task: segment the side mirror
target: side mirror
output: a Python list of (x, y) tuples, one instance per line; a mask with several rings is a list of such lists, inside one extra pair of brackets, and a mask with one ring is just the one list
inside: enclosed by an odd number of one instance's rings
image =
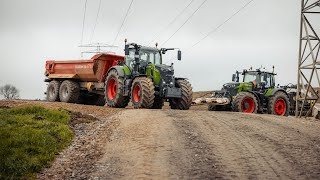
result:
[(236, 74), (232, 74), (232, 81), (235, 82), (236, 82)]
[(129, 45), (125, 45), (125, 55), (129, 55)]
[(178, 52), (177, 56), (178, 60), (182, 61), (181, 60), (181, 50), (178, 50)]

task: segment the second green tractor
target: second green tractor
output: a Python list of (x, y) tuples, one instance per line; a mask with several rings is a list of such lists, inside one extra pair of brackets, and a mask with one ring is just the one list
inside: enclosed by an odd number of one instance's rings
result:
[(221, 103), (210, 103), (207, 108), (211, 111), (218, 110), (216, 111), (222, 110), (249, 113), (267, 113), (282, 116), (288, 116), (290, 112), (294, 107), (294, 98), (296, 94), (292, 92), (289, 93), (285, 90), (288, 88), (277, 87), (275, 84), (275, 73), (271, 72), (263, 71), (259, 69), (255, 70), (249, 69), (251, 70), (244, 70), (241, 74), (243, 78), (240, 81), (240, 73), (237, 71), (232, 77), (233, 82), (224, 84), (222, 90), (214, 91), (212, 96), (217, 99), (222, 98), (226, 100)]

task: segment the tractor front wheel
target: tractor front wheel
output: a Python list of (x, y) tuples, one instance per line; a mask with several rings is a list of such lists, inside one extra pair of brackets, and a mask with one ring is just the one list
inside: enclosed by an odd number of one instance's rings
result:
[(138, 77), (136, 78), (135, 78), (132, 84), (131, 95), (132, 105), (133, 103), (134, 108), (152, 108), (155, 98), (155, 92), (153, 83), (151, 79), (146, 77)]
[(277, 92), (274, 96), (270, 97), (268, 103), (268, 113), (270, 114), (282, 116), (288, 116), (289, 114), (289, 99), (287, 95), (283, 92)]
[(177, 80), (176, 83), (176, 87), (180, 88), (181, 90), (182, 97), (178, 99), (177, 98), (173, 99), (170, 99), (169, 104), (171, 108), (171, 109), (188, 110), (190, 107), (192, 103), (192, 97), (193, 93), (191, 85), (187, 80)]
[(234, 112), (252, 113), (257, 113), (258, 107), (258, 103), (257, 99), (252, 93), (246, 92), (242, 92), (238, 93), (232, 103), (232, 108)]
[(124, 96), (123, 94), (124, 78), (123, 78), (119, 76), (117, 71), (115, 70), (111, 70), (108, 74), (105, 84), (105, 99), (108, 106), (113, 107), (120, 108), (124, 108), (128, 105), (130, 98), (129, 100), (129, 96)]

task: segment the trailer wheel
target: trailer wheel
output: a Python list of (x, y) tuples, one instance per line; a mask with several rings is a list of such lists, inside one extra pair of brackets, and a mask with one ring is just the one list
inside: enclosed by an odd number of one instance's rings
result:
[(287, 95), (285, 93), (281, 92), (277, 92), (274, 96), (270, 97), (268, 103), (268, 113), (270, 114), (282, 116), (288, 116), (289, 114), (289, 99)]
[(119, 76), (117, 71), (115, 70), (111, 70), (108, 74), (105, 84), (105, 100), (108, 106), (113, 107), (120, 108), (124, 108), (128, 105), (130, 98), (129, 96), (124, 96), (123, 94), (124, 78), (123, 78)]
[(66, 81), (63, 81), (60, 87), (59, 94), (60, 99), (62, 102), (71, 103), (76, 103), (78, 101), (80, 94), (80, 88), (78, 83), (74, 81), (68, 80), (64, 80)]
[(177, 80), (176, 82), (176, 86), (179, 88), (181, 88), (182, 96), (181, 98), (177, 99), (178, 98), (169, 100), (169, 104), (171, 108), (171, 109), (188, 110), (190, 107), (192, 103), (192, 97), (193, 93), (191, 85), (187, 80)]
[(155, 96), (154, 102), (152, 108), (153, 109), (162, 109), (162, 108), (164, 105), (164, 99), (159, 96)]
[(60, 101), (59, 96), (59, 90), (61, 83), (58, 81), (54, 81), (56, 80), (52, 81), (48, 84), (47, 91), (47, 100), (50, 102)]
[(234, 112), (252, 113), (257, 113), (258, 109), (258, 103), (257, 99), (252, 93), (246, 92), (242, 92), (238, 93), (232, 103), (232, 108)]
[(151, 79), (146, 77), (139, 77), (135, 78), (132, 84), (131, 95), (131, 97), (134, 108), (152, 108), (152, 107), (154, 103), (155, 96), (155, 92), (153, 83)]

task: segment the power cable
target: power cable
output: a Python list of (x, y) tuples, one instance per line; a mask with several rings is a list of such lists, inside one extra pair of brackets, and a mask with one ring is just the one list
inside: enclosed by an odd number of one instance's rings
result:
[(247, 7), (248, 5), (254, 1), (255, 0), (251, 0), (248, 2), (237, 11), (233, 14), (227, 19), (222, 23), (214, 29), (209, 32), (202, 38), (190, 47), (191, 48), (192, 48), (198, 44), (203, 40), (205, 39), (213, 33), (215, 33), (217, 31), (224, 25), (228, 22), (234, 17)]
[(133, 0), (131, 0), (131, 2), (128, 8), (124, 18), (118, 32), (112, 44), (112, 46), (113, 46), (118, 37), (121, 30), (123, 26), (129, 12), (129, 10), (130, 10), (133, 3)]
[(187, 9), (194, 1), (195, 0), (191, 0), (187, 6), (176, 16), (175, 17), (169, 24), (154, 36), (153, 36), (152, 40), (147, 44), (149, 45), (155, 40), (159, 37), (159, 35), (166, 31), (166, 29), (168, 29), (178, 18), (179, 17), (184, 13)]
[(95, 32), (96, 27), (98, 23), (99, 13), (100, 15), (101, 4), (102, 0), (99, 1), (98, 9), (95, 22), (93, 30), (91, 36), (90, 41), (91, 43)]
[[(214, 29), (208, 32), (205, 36), (195, 43), (190, 47), (187, 50), (188, 53), (190, 51), (188, 50), (194, 47), (200, 43), (202, 41), (212, 34), (216, 32), (223, 26), (227, 23), (233, 18), (237, 15), (243, 10), (250, 4), (255, 0), (251, 0), (249, 1), (237, 11), (234, 13), (228, 18)], [(175, 58), (169, 59), (171, 60), (164, 62), (166, 63), (171, 61)]]
[(207, 0), (204, 0), (196, 10), (190, 15), (178, 29), (165, 41), (161, 44), (164, 45), (179, 31), (191, 18), (192, 18), (200, 8), (204, 5)]
[(82, 27), (81, 42), (81, 46), (83, 43), (83, 39), (84, 29), (86, 16), (87, 2), (87, 0), (85, 0), (84, 14), (83, 17)]

